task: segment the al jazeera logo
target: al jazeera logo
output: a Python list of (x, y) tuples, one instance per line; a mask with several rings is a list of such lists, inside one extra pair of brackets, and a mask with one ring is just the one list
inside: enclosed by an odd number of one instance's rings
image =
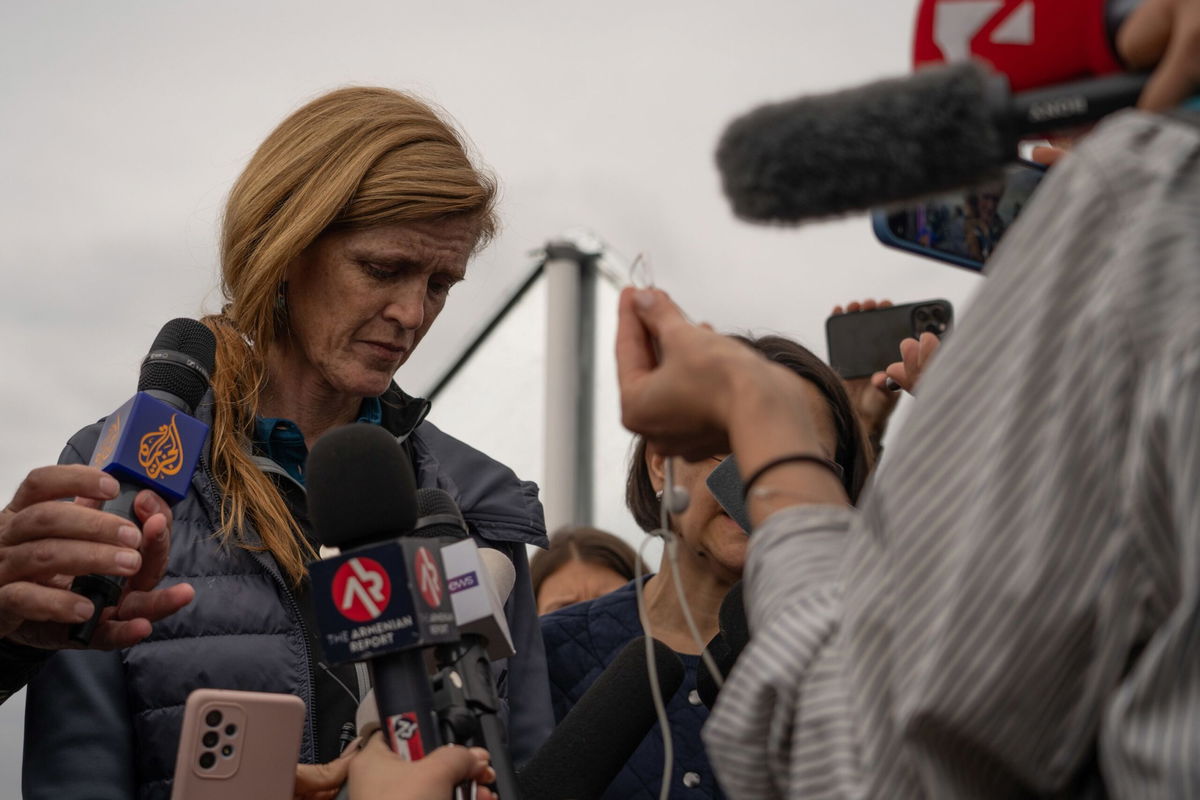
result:
[(107, 426), (93, 454), (91, 464), (96, 465), (103, 465), (108, 463), (111, 459), (118, 443), (121, 429), (121, 416), (116, 415), (112, 423)]
[(142, 436), (139, 442), (138, 453), (138, 462), (150, 479), (155, 480), (162, 476), (173, 476), (179, 473), (183, 465), (184, 457), (182, 441), (176, 422), (176, 415), (172, 415), (170, 422), (160, 426), (155, 430)]

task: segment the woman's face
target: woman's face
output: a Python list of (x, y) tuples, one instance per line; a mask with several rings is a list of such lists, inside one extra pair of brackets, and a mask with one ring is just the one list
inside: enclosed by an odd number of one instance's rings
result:
[[(689, 549), (697, 559), (681, 559), (681, 566), (691, 561), (701, 564), (723, 583), (732, 584), (741, 578), (745, 564), (748, 535), (726, 514), (708, 488), (706, 480), (724, 456), (715, 456), (707, 460), (691, 463), (677, 457), (674, 464), (675, 482), (687, 490), (691, 502), (683, 513), (672, 517), (672, 530), (681, 538), (680, 546)], [(807, 413), (817, 422), (824, 457), (833, 458), (836, 453), (836, 430), (825, 398), (812, 382), (804, 380)], [(656, 490), (661, 490), (664, 484), (664, 460), (659, 454), (647, 452), (647, 462), (651, 481)]]
[(288, 334), (284, 344), (287, 369), (302, 373), (294, 376), (315, 382), (315, 390), (369, 398), (384, 393), (396, 371), (408, 358), (442, 310), (451, 287), (465, 277), (466, 264), (476, 242), (477, 226), (473, 219), (454, 219), (387, 225), (367, 229), (329, 232), (320, 237), (289, 267), (286, 277)]
[(544, 578), (539, 588), (537, 600), (537, 614), (542, 615), (572, 604), (596, 598), (613, 591), (625, 585), (628, 580), (614, 571), (601, 565), (576, 559), (572, 559)]

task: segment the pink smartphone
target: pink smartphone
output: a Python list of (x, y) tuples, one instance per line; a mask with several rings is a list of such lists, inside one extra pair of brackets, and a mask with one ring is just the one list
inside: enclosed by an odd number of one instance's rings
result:
[(305, 714), (304, 702), (294, 695), (198, 688), (189, 695), (186, 705), (171, 796), (172, 800), (237, 800), (242, 797), (260, 800), (291, 800)]

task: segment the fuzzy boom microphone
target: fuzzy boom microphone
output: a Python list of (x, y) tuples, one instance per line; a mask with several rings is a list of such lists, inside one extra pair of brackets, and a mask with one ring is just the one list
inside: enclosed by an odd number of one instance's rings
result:
[(976, 62), (926, 68), (904, 78), (883, 80), (854, 89), (763, 106), (733, 121), (723, 134), (716, 155), (724, 190), (738, 218), (757, 222), (792, 223), (828, 217), (960, 188), (998, 176), (1001, 167), (1015, 158), (1020, 138), (1087, 125), (1118, 109), (1134, 105), (1148, 76), (1129, 72), (1011, 94), (1006, 79)]

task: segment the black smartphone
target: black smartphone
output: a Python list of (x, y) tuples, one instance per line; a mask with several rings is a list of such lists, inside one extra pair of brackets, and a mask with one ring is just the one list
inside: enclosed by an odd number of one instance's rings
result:
[(1025, 208), (1045, 173), (1045, 167), (1022, 159), (1008, 166), (1001, 177), (993, 181), (966, 189), (929, 198), (916, 203), (890, 209), (877, 209), (872, 212), (872, 222), (875, 235), (885, 245), (976, 271), (981, 270), (1005, 232)]
[(737, 463), (732, 454), (723, 459), (718, 466), (713, 469), (706, 481), (709, 490), (722, 508), (747, 534), (752, 528), (747, 508), (745, 507), (744, 490)]
[(949, 300), (935, 299), (921, 302), (829, 316), (826, 321), (827, 346), (830, 366), (844, 379), (862, 378), (882, 370), (892, 363), (900, 360), (899, 343), (907, 337), (919, 338), (922, 333), (931, 332), (940, 337), (950, 329), (953, 322), (953, 309)]

